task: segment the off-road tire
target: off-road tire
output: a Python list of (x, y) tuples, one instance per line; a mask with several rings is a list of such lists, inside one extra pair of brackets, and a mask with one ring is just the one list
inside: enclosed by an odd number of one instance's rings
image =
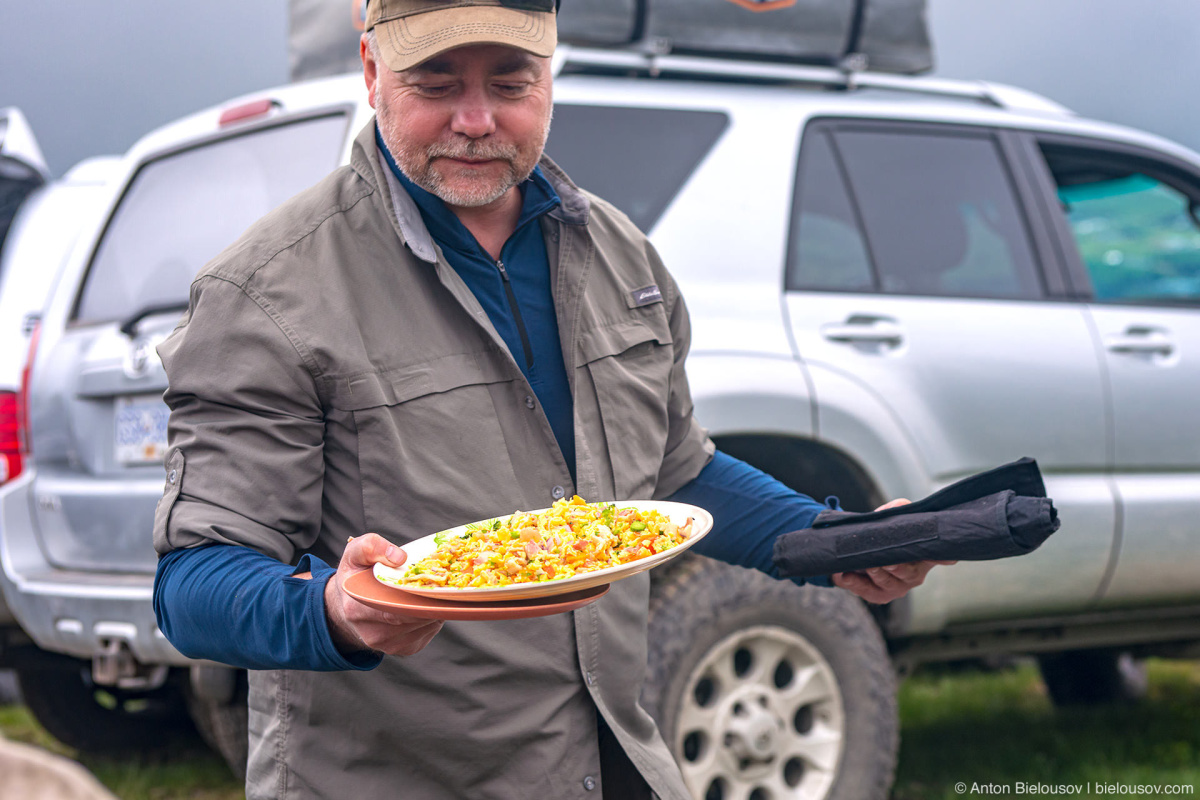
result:
[(222, 757), (234, 775), (243, 782), (246, 778), (248, 757), (248, 679), (245, 670), (238, 670), (233, 697), (228, 703), (201, 698), (189, 690), (186, 694), (188, 712), (205, 743)]
[(181, 687), (172, 682), (151, 691), (133, 691), (95, 685), (91, 679), (90, 664), (81, 661), (76, 668), (17, 668), (16, 675), (22, 700), (35, 719), (57, 740), (84, 753), (112, 755), (163, 750), (174, 744), (195, 739), (196, 732), (187, 715)]
[(1095, 705), (1136, 701), (1145, 695), (1147, 687), (1145, 664), (1120, 651), (1108, 649), (1072, 651), (1039, 656), (1038, 661), (1045, 686), (1054, 704), (1060, 707)]
[[(775, 800), (885, 800), (893, 780), (898, 748), (896, 679), (881, 633), (861, 600), (840, 589), (798, 585), (688, 554), (655, 580), (650, 601), (648, 674), (641, 699), (655, 717), (696, 798), (769, 797)], [(767, 748), (746, 754), (750, 741)]]

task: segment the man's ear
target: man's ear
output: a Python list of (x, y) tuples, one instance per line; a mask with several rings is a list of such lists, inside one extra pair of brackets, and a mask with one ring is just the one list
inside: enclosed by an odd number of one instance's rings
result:
[(372, 108), (376, 108), (376, 92), (378, 77), (378, 66), (373, 57), (366, 32), (360, 38), (360, 57), (362, 61), (364, 78), (368, 92), (368, 101)]

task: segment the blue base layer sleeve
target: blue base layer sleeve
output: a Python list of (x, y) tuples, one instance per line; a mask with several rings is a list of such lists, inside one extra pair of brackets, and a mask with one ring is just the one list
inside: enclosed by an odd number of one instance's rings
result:
[[(776, 578), (780, 577), (773, 560), (773, 549), (776, 538), (782, 534), (810, 527), (818, 514), (830, 507), (791, 489), (765, 473), (725, 453), (718, 451), (695, 479), (670, 496), (669, 500), (694, 504), (707, 510), (714, 516), (714, 530), (694, 546), (695, 552), (732, 564), (756, 569)], [(809, 578), (807, 583), (825, 586), (833, 585), (828, 577)], [(802, 584), (807, 581), (796, 579), (795, 583)]]
[[(333, 643), (325, 616), (324, 589), (335, 570), (320, 559), (305, 555), (294, 568), (247, 547), (214, 545), (172, 552), (160, 558), (154, 583), (153, 604), (159, 627), (170, 642), (185, 656), (215, 661), (247, 669), (291, 669), (325, 671), (374, 669), (383, 657), (370, 651), (343, 656)], [(294, 577), (311, 571), (312, 579)]]

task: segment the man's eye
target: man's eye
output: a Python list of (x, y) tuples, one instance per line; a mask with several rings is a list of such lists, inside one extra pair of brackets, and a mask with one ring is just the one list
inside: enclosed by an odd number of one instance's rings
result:
[(527, 84), (521, 83), (506, 83), (502, 84), (496, 84), (496, 89), (501, 93), (507, 95), (518, 95), (523, 93), (527, 89)]
[(419, 93), (424, 96), (433, 97), (438, 97), (443, 96), (451, 91), (452, 87), (449, 85), (419, 85), (417, 88)]

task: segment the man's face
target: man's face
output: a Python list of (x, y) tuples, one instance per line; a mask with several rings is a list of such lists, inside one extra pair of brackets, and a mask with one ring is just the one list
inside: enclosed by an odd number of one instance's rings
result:
[(474, 45), (451, 50), (406, 71), (397, 73), (370, 57), (369, 48), (364, 47), (364, 71), (383, 140), (408, 179), (455, 207), (483, 207), (500, 199), (530, 175), (541, 155), (549, 129), (552, 106), (552, 83), (548, 60), (506, 46)]

